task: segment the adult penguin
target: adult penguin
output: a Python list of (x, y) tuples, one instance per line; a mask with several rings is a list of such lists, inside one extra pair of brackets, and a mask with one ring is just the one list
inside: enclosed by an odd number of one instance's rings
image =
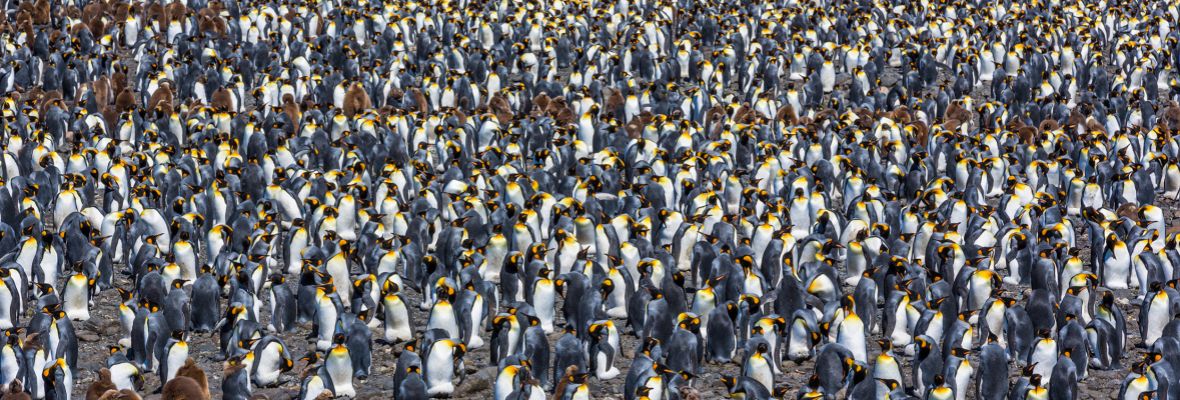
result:
[(846, 384), (848, 376), (852, 373), (853, 367), (856, 363), (852, 355), (851, 351), (836, 343), (829, 343), (820, 347), (817, 353), (815, 371), (819, 375), (820, 383), (825, 393), (837, 393)]
[[(377, 340), (389, 343), (397, 343), (412, 340), (413, 334), (411, 315), (408, 304), (403, 299), (400, 292), (401, 286), (394, 282), (387, 280), (383, 286), (382, 307), (383, 311), (381, 315), (384, 325), (384, 338)], [(474, 309), (470, 312), (479, 312)]]
[(1008, 352), (1011, 358), (1022, 360), (1026, 360), (1031, 351), (1034, 342), (1036, 329), (1029, 314), (1022, 305), (1015, 305), (1006, 310), (1004, 316), (1004, 323), (1006, 334), (1008, 348)]
[(737, 339), (732, 318), (731, 311), (736, 311), (736, 306), (731, 302), (727, 302), (709, 311), (707, 326), (705, 332), (713, 332), (704, 336), (705, 352), (706, 359), (712, 362), (721, 363), (733, 361), (737, 348)]
[[(410, 373), (412, 367), (416, 368), (417, 373), (421, 376), (422, 360), (419, 354), (418, 339), (410, 342), (405, 343), (401, 352), (398, 356), (394, 373), (392, 384), (396, 387), (400, 387), (407, 378)], [(398, 390), (393, 393), (396, 396), (400, 396)], [(423, 391), (425, 391), (425, 382), (423, 379)]]
[(697, 375), (699, 366), (703, 358), (703, 346), (699, 338), (700, 318), (687, 313), (680, 315), (677, 327), (668, 343), (668, 357), (666, 361), (669, 369), (679, 372), (686, 372)]
[(1122, 355), (1122, 349), (1118, 347), (1118, 341), (1117, 337), (1121, 335), (1116, 332), (1111, 324), (1105, 320), (1094, 318), (1085, 328), (1088, 344), (1092, 351), (1090, 363), (1090, 367), (1102, 370), (1118, 369)]
[(222, 287), (214, 273), (213, 269), (208, 265), (203, 265), (198, 277), (191, 286), (190, 303), (190, 319), (191, 329), (196, 332), (211, 332), (215, 327), (222, 314), (221, 299)]
[(916, 350), (911, 364), (913, 369), (912, 377), (913, 381), (912, 387), (920, 394), (925, 396), (927, 390), (935, 385), (935, 376), (941, 377), (943, 369), (944, 361), (939, 347), (935, 345), (933, 340), (929, 336), (922, 335), (915, 338)]
[(191, 304), (189, 294), (184, 290), (185, 280), (181, 279), (176, 279), (171, 282), (169, 291), (165, 300), (163, 309), (164, 317), (168, 324), (173, 329), (187, 331), (190, 326)]
[(1078, 372), (1077, 368), (1071, 357), (1073, 350), (1072, 348), (1065, 348), (1062, 352), (1052, 370), (1052, 378), (1049, 387), (1049, 399), (1054, 400), (1072, 400), (1076, 399), (1078, 392), (1077, 383), (1081, 376)]
[[(72, 275), (66, 280), (66, 284), (62, 291), (62, 303), (63, 309), (71, 320), (86, 321), (90, 319), (90, 304), (96, 283), (96, 280), (89, 277), (83, 273), (79, 272)], [(0, 303), (0, 308), (4, 305)]]
[(421, 367), (417, 365), (407, 366), (405, 371), (406, 375), (400, 382), (395, 393), (398, 398), (429, 398), (427, 387), (421, 373)]
[(1143, 299), (1140, 309), (1141, 320), (1140, 324), (1140, 334), (1145, 346), (1150, 348), (1163, 334), (1164, 327), (1172, 320), (1175, 309), (1174, 300), (1159, 282), (1152, 282), (1150, 294)]
[(355, 397), (356, 391), (353, 384), (354, 372), (351, 350), (347, 345), (347, 339), (345, 334), (341, 333), (335, 335), (333, 339), (333, 345), (327, 355), (325, 355), (324, 368), (328, 378), (329, 387), (336, 396)]
[(989, 335), (979, 353), (979, 383), (977, 387), (976, 397), (985, 400), (997, 400), (1006, 398), (1008, 394), (1008, 370), (1009, 360), (1006, 351), (998, 343), (998, 338), (994, 335)]
[(450, 339), (435, 340), (428, 348), (428, 352), (423, 356), (424, 374), (427, 385), (427, 393), (432, 397), (452, 394), (455, 388), (453, 378), (457, 365), (461, 365), (461, 360), (467, 346)]
[(612, 343), (609, 330), (604, 324), (593, 324), (590, 328), (590, 338), (588, 346), (588, 369), (599, 379), (606, 380), (617, 376), (620, 372), (614, 364), (615, 358), (621, 356), (621, 350), (616, 343)]
[(266, 336), (254, 344), (254, 350), (256, 354), (253, 365), (250, 366), (250, 371), (253, 376), (253, 383), (260, 387), (269, 387), (278, 384), (282, 373), (289, 371), (294, 367), (294, 362), (282, 340), (274, 336)]
[[(479, 334), (479, 327), (484, 323), (487, 308), (491, 305), (489, 301), (477, 288), (473, 283), (468, 282), (459, 296), (456, 305), (459, 318), (458, 322), (462, 340), (472, 349), (479, 348), (485, 344)], [(393, 333), (402, 336), (408, 334), (408, 316), (396, 315), (400, 312), (396, 300), (401, 301), (394, 294), (392, 299), (387, 294), (387, 301), (392, 302), (387, 306), (392, 306), (392, 312), (387, 308), (387, 314), (393, 312), (392, 319), (395, 327)]]
[(286, 278), (281, 275), (273, 275), (265, 286), (269, 289), (270, 296), (269, 303), (271, 307), (271, 318), (267, 327), (271, 332), (286, 332), (295, 327), (298, 310), (295, 295), (286, 284)]
[[(572, 327), (566, 326), (563, 333), (554, 345), (553, 357), (554, 359), (554, 381), (559, 383), (560, 379), (556, 374), (561, 371), (565, 371), (571, 368), (575, 368), (579, 371), (589, 371), (588, 366), (586, 352), (583, 351), (581, 341), (576, 337), (576, 333)], [(599, 363), (600, 366), (606, 363)]]
[(872, 376), (875, 380), (882, 381), (887, 381), (904, 382), (905, 380), (901, 369), (899, 360), (893, 350), (891, 342), (885, 339), (880, 339), (877, 342), (881, 350), (877, 357), (876, 357), (872, 366)]
[(74, 380), (73, 373), (69, 365), (64, 358), (58, 358), (44, 368), (41, 374), (43, 381), (43, 392), (46, 398), (61, 399), (71, 399), (71, 393), (74, 389), (73, 384)]
[(550, 344), (544, 331), (537, 318), (530, 319), (530, 326), (526, 328), (522, 350), (523, 355), (530, 364), (530, 375), (534, 376), (540, 386), (545, 387), (550, 386), (552, 382), (549, 377), (550, 357)]
[(188, 343), (185, 339), (184, 331), (180, 330), (173, 330), (169, 339), (163, 348), (163, 353), (156, 356), (160, 363), (158, 370), (160, 377), (160, 381), (166, 383), (173, 379), (189, 358), (190, 347)]

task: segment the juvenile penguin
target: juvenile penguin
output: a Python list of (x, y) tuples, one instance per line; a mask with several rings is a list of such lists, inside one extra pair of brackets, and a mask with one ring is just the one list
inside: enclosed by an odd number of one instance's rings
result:
[(222, 398), (234, 400), (246, 400), (251, 398), (252, 388), (250, 381), (248, 366), (242, 362), (242, 359), (235, 357), (228, 360), (224, 363), (224, 379), (222, 383)]
[(209, 399), (210, 395), (207, 375), (204, 371), (193, 359), (189, 358), (185, 362), (183, 366), (177, 371), (174, 380), (182, 377), (190, 379), (196, 384), (203, 394), (203, 398)]

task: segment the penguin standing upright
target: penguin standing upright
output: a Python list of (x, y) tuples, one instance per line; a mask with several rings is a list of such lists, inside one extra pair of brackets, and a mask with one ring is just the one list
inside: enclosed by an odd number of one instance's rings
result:
[(435, 291), (437, 297), (431, 309), (426, 328), (428, 329), (441, 329), (447, 332), (450, 339), (460, 339), (460, 331), (458, 323), (458, 318), (453, 303), (456, 292), (444, 278), (440, 278)]
[(96, 282), (97, 281), (80, 272), (70, 276), (66, 281), (65, 286), (62, 291), (62, 308), (70, 319), (78, 321), (86, 321), (90, 319), (90, 304)]
[(452, 394), (455, 388), (453, 380), (455, 371), (461, 363), (462, 358), (466, 350), (466, 346), (451, 339), (441, 339), (430, 345), (424, 357), (423, 363), (427, 387), (427, 393), (432, 397)]
[(1116, 234), (1112, 233), (1106, 236), (1105, 250), (1102, 255), (1101, 274), (1104, 286), (1113, 290), (1124, 289), (1129, 287), (1131, 276), (1131, 257), (1127, 245)]
[(998, 343), (996, 335), (990, 335), (980, 350), (979, 382), (976, 397), (980, 399), (1006, 399), (1008, 387), (1008, 357), (1004, 349)]
[(351, 398), (356, 396), (356, 390), (353, 384), (354, 373), (353, 364), (351, 356), (351, 350), (347, 345), (345, 334), (339, 333), (333, 339), (333, 345), (329, 351), (325, 356), (324, 366), (332, 392), (337, 396), (347, 397)]
[(222, 313), (221, 299), (222, 287), (210, 266), (202, 265), (199, 277), (191, 284), (191, 292), (189, 296), (190, 305), (190, 321), (192, 330), (196, 332), (209, 332), (214, 329)]
[(407, 305), (399, 294), (400, 286), (392, 282), (387, 282), (383, 288), (382, 307), (384, 311), (382, 315), (384, 324), (384, 340), (390, 343), (397, 343), (411, 340), (413, 336), (412, 323), (410, 319), (410, 313)]
[(751, 378), (759, 383), (768, 391), (774, 390), (774, 372), (768, 355), (769, 347), (765, 341), (761, 341), (756, 344), (751, 353), (747, 356), (742, 368), (742, 375)]
[(270, 311), (271, 319), (267, 327), (269, 331), (278, 332), (285, 332), (295, 327), (298, 310), (295, 295), (285, 283), (285, 277), (280, 275), (272, 276), (267, 285), (270, 290), (270, 299), (269, 303), (271, 307)]
[(173, 330), (168, 342), (163, 347), (164, 353), (156, 358), (160, 361), (159, 369), (160, 379), (161, 382), (167, 383), (176, 377), (182, 367), (189, 358), (190, 349), (188, 343), (185, 339), (184, 331), (180, 330)]

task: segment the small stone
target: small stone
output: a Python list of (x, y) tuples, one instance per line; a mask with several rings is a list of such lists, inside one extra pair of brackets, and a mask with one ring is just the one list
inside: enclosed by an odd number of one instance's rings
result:
[(104, 319), (102, 323), (98, 324), (97, 331), (106, 334), (117, 334), (121, 332), (123, 328), (122, 327), (120, 321), (113, 319)]
[(455, 396), (461, 396), (473, 394), (482, 391), (492, 389), (492, 382), (494, 378), (494, 368), (485, 368), (475, 373), (468, 375), (456, 388), (453, 394)]
[(86, 342), (96, 342), (100, 340), (100, 336), (95, 333), (87, 331), (83, 331), (76, 334), (79, 341)]

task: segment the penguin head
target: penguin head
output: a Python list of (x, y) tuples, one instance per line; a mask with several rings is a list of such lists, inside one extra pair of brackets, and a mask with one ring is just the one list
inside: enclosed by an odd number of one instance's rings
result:
[(43, 283), (37, 282), (39, 283), (34, 283), (34, 286), (37, 290), (37, 297), (42, 297), (54, 293), (55, 289), (54, 289), (53, 285), (47, 283)]
[[(173, 330), (170, 335), (171, 338), (180, 341), (184, 341), (185, 334), (185, 330)], [(113, 352), (116, 349), (112, 349)], [(117, 346), (120, 347), (121, 349), (121, 346)]]
[(435, 293), (438, 299), (445, 300), (449, 302), (453, 302), (455, 297), (456, 293), (455, 289), (445, 282), (445, 278), (440, 278), (438, 285), (435, 289)]
[[(701, 322), (699, 317), (686, 313), (682, 313), (681, 318), (678, 324), (678, 328), (692, 332), (697, 333), (699, 330)], [(762, 328), (757, 326), (756, 326), (756, 328)]]
[[(599, 286), (599, 293), (604, 299), (612, 293), (616, 288), (615, 288), (613, 280), (609, 279), (604, 279)], [(649, 286), (649, 290), (652, 294), (652, 299), (657, 299), (662, 297), (662, 293), (657, 289), (650, 287)]]
[[(299, 360), (300, 361), (304, 362), (305, 366), (310, 366), (315, 364), (319, 362), (322, 357), (322, 353), (318, 350), (314, 350), (301, 357)], [(408, 349), (412, 346), (409, 342), (406, 346)]]
[(765, 354), (769, 352), (769, 348), (767, 342), (762, 341), (758, 343), (755, 350), (755, 353), (761, 355), (761, 354)]
[(933, 377), (933, 386), (938, 387), (942, 386), (946, 383), (945, 378), (942, 374), (938, 374)]
[(21, 335), (26, 329), (22, 327), (14, 327), (7, 329), (3, 330), (3, 334), (5, 338), (5, 343), (11, 345), (20, 346), (21, 340)]
[(884, 385), (888, 390), (893, 391), (900, 387), (900, 383), (893, 379), (876, 378), (877, 381)]
[(1102, 293), (1101, 301), (1101, 305), (1110, 310), (1114, 305), (1114, 296), (1112, 292), (1108, 290)]
[(954, 347), (956, 348), (952, 348), (950, 352), (953, 356), (961, 358), (965, 358), (969, 355), (969, 350), (959, 347)]
[(756, 296), (743, 294), (739, 298), (739, 302), (742, 302), (747, 305), (750, 314), (758, 313), (760, 309), (761, 299)]
[(47, 366), (45, 368), (42, 372), (42, 376), (46, 383), (52, 383), (56, 384), (56, 380), (59, 379), (58, 372), (63, 372), (68, 366), (64, 358), (57, 358), (54, 362)]
[(650, 356), (652, 353), (661, 343), (659, 339), (651, 337), (644, 341), (644, 342), (641, 348), (641, 353)]
[(853, 360), (849, 371), (852, 376), (852, 382), (855, 383), (860, 382), (864, 380), (867, 374), (867, 368), (860, 363)]
[(227, 358), (223, 363), (224, 376), (229, 376), (246, 367), (246, 366), (243, 362), (246, 356), (245, 354), (231, 357)]
[(732, 391), (737, 384), (737, 377), (724, 374), (722, 374), (719, 379), (727, 389), (727, 391)]
[[(123, 303), (127, 303), (131, 302), (134, 298), (134, 293), (130, 291), (120, 287), (115, 287), (116, 291), (118, 292)], [(0, 273), (7, 273), (7, 269), (0, 269)]]
[(1143, 358), (1144, 356), (1144, 362), (1149, 364), (1158, 362), (1163, 359), (1163, 355), (1158, 352), (1153, 351), (1144, 353)]
[(915, 344), (918, 346), (919, 354), (923, 355), (928, 354), (932, 347), (930, 342), (923, 337), (919, 337), (915, 339)]
[(591, 337), (600, 338), (607, 333), (606, 326), (601, 323), (592, 323), (588, 328), (588, 332), (593, 336)]
[(458, 343), (453, 341), (449, 341), (449, 342), (453, 349), (453, 353), (456, 360), (462, 357), (467, 351), (467, 346), (462, 343)]

